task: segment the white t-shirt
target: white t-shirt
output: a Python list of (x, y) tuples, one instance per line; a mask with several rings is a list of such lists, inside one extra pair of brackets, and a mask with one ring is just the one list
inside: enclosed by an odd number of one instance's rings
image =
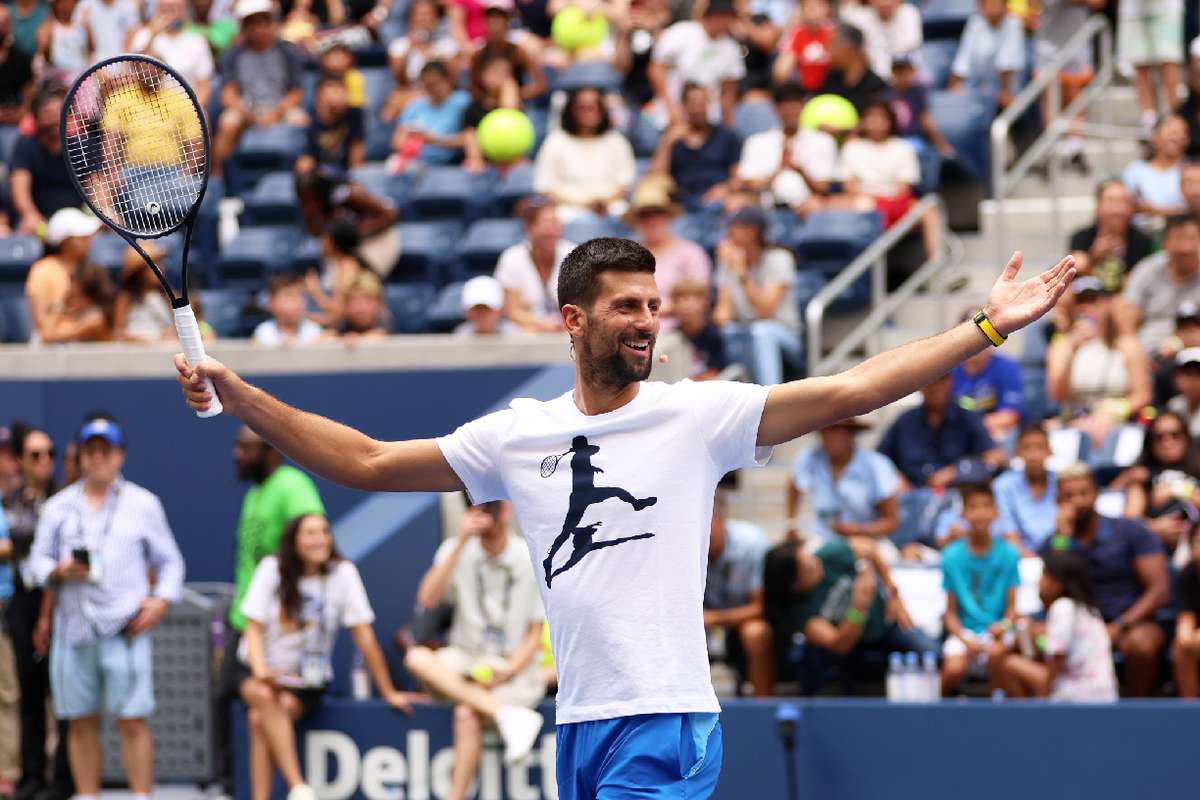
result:
[[(509, 536), (504, 550), (495, 558), (488, 555), (477, 537), (473, 537), (464, 545), (454, 569), (445, 599), (455, 605), (447, 643), (470, 654), (490, 653), (508, 658), (527, 633), (531, 624), (544, 622), (545, 615), (526, 547), (517, 537)], [(449, 538), (438, 548), (433, 563), (439, 563), (447, 559), (457, 543)], [(489, 627), (497, 633), (488, 633)]]
[(900, 55), (909, 55), (916, 59), (923, 42), (923, 27), (921, 14), (917, 6), (903, 3), (898, 6), (890, 20), (881, 19), (876, 9), (868, 5), (844, 5), (839, 12), (840, 20), (859, 28), (863, 32), (865, 48), (872, 71), (890, 81), (893, 57)]
[[(791, 155), (793, 163), (799, 166), (815, 181), (829, 181), (833, 179), (838, 156), (838, 144), (831, 135), (821, 131), (802, 129), (791, 139)], [(774, 129), (751, 135), (743, 145), (737, 171), (738, 178), (753, 180), (769, 177), (779, 170), (782, 156), (784, 133), (782, 129)], [(811, 191), (799, 173), (790, 170), (776, 176), (769, 188), (776, 200), (794, 206), (811, 197)]]
[(283, 334), (274, 318), (258, 324), (253, 333), (253, 340), (257, 345), (269, 347), (278, 347), (286, 345), (303, 344), (318, 340), (321, 336), (323, 328), (315, 322), (306, 318), (300, 324), (297, 332), (294, 336)]
[(682, 86), (689, 81), (708, 88), (712, 94), (710, 116), (715, 112), (714, 122), (720, 118), (719, 89), (725, 80), (740, 80), (747, 75), (740, 45), (729, 36), (711, 40), (700, 22), (687, 20), (674, 23), (661, 33), (652, 55), (652, 60), (667, 65), (667, 91), (671, 101), (680, 102)]
[[(419, 50), (412, 47), (412, 42), (410, 36), (401, 36), (393, 40), (388, 46), (388, 58), (394, 60), (404, 60), (405, 77), (410, 84), (415, 84), (418, 80), (421, 69), (428, 63), (426, 55)], [(444, 36), (436, 39), (431, 43), (430, 53), (435, 60), (450, 61), (459, 55), (459, 46), (452, 37)]]
[(75, 12), (74, 20), (90, 28), (94, 47), (93, 62), (125, 53), (125, 38), (140, 22), (137, 4), (132, 0), (114, 0), (110, 5), (100, 0), (81, 0)]
[(1046, 616), (1046, 656), (1066, 655), (1066, 663), (1051, 692), (1051, 700), (1081, 702), (1111, 702), (1119, 699), (1111, 652), (1111, 642), (1104, 622), (1099, 614), (1082, 607), (1069, 598), (1060, 597), (1051, 604)]
[(531, 313), (540, 318), (557, 318), (561, 312), (557, 300), (557, 285), (561, 263), (576, 245), (566, 240), (560, 240), (556, 246), (554, 265), (548, 281), (543, 283), (536, 267), (533, 262), (529, 242), (525, 240), (507, 248), (501, 253), (493, 275), (506, 290), (514, 290), (519, 293)]
[(877, 142), (865, 139), (853, 139), (843, 146), (841, 156), (841, 171), (843, 180), (858, 180), (860, 192), (876, 197), (895, 197), (920, 182), (920, 168), (915, 149), (910, 143), (897, 137), (893, 137), (883, 142)]
[[(346, 560), (338, 561), (327, 575), (302, 577), (299, 581), (300, 600), (300, 624), (290, 623), (285, 627), (281, 620), (280, 581), (279, 563), (276, 556), (266, 556), (259, 562), (241, 604), (241, 610), (245, 617), (263, 625), (265, 657), (269, 668), (294, 675), (299, 675), (302, 658), (306, 652), (320, 653), (328, 663), (339, 628), (373, 623), (375, 617), (359, 574), (354, 564)], [(247, 643), (244, 637), (239, 644), (238, 658), (247, 664)]]
[[(702, 612), (713, 496), (718, 480), (731, 470), (765, 464), (772, 449), (755, 447), (768, 387), (718, 381), (696, 383), (688, 380), (673, 384), (645, 381), (632, 401), (615, 411), (589, 416), (579, 411), (570, 392), (550, 401), (514, 400), (509, 408), (467, 423), (437, 443), (475, 503), (510, 498), (518, 514), (548, 618), (559, 675), (556, 722), (563, 724), (651, 713), (718, 713), (719, 706), (711, 685)], [(561, 454), (553, 473), (541, 477)]]
[(132, 49), (141, 53), (149, 44), (149, 54), (163, 61), (182, 75), (188, 82), (206, 81), (211, 79), (214, 73), (214, 66), (211, 49), (206, 39), (198, 33), (184, 30), (177, 33), (162, 32), (155, 36), (152, 42), (150, 29), (144, 26), (133, 35), (131, 42)]

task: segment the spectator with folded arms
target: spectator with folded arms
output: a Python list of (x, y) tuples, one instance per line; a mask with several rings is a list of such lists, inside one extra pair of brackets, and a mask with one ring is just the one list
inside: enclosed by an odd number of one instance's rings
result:
[(415, 696), (395, 689), (383, 654), (373, 633), (374, 614), (357, 568), (337, 552), (328, 520), (321, 514), (306, 514), (290, 521), (282, 534), (277, 554), (264, 557), (258, 564), (240, 607), (247, 621), (237, 656), (241, 664), (239, 687), (246, 706), (250, 738), (250, 779), (252, 800), (267, 800), (271, 794), (274, 770), (278, 768), (288, 787), (288, 800), (314, 800), (317, 796), (305, 782), (298, 763), (294, 723), (316, 711), (333, 676), (332, 651), (339, 628), (347, 628), (386, 704), (409, 714)]
[(998, 686), (998, 673), (995, 667), (1007, 652), (1012, 627), (1016, 620), (1016, 591), (1020, 584), (1018, 568), (1019, 554), (1013, 546), (1002, 539), (993, 538), (991, 530), (998, 517), (997, 505), (991, 487), (983, 483), (960, 486), (963, 509), (962, 514), (968, 526), (965, 536), (947, 545), (942, 552), (942, 574), (947, 603), (943, 622), (947, 637), (942, 651), (944, 659), (941, 672), (941, 691), (944, 696), (950, 696), (970, 673), (987, 675), (994, 689)]
[(998, 671), (1001, 686), (1009, 697), (1041, 697), (1056, 701), (1092, 703), (1117, 701), (1118, 689), (1111, 652), (1112, 644), (1098, 605), (1095, 584), (1087, 560), (1076, 552), (1050, 551), (1043, 556), (1043, 570), (1039, 585), (1039, 594), (1046, 609), (1044, 663), (1016, 653), (1005, 656)]
[(1096, 589), (1095, 606), (1104, 619), (1112, 645), (1124, 657), (1127, 694), (1136, 697), (1148, 697), (1157, 682), (1160, 655), (1165, 643), (1165, 636), (1154, 615), (1170, 602), (1170, 581), (1166, 557), (1161, 541), (1141, 523), (1133, 519), (1103, 517), (1096, 510), (1097, 488), (1090, 470), (1084, 465), (1075, 465), (1059, 473), (1059, 519), (1056, 534), (1042, 547), (1043, 560), (1053, 551), (1064, 549), (1081, 554), (1087, 561)]
[(581, 215), (619, 216), (627, 206), (625, 201), (634, 182), (636, 168), (633, 150), (628, 140), (614, 128), (602, 92), (594, 88), (581, 88), (570, 92), (563, 110), (561, 128), (550, 133), (539, 150), (535, 161), (534, 188), (540, 193), (553, 197), (558, 204), (566, 222)]

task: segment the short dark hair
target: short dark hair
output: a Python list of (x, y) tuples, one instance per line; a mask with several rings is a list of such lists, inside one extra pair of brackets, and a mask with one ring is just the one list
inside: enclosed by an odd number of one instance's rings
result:
[(316, 90), (318, 91), (323, 87), (330, 84), (345, 87), (345, 80), (341, 77), (326, 73), (325, 73), (320, 75), (316, 85)]
[(890, 131), (892, 135), (896, 134), (898, 123), (895, 111), (889, 103), (881, 98), (876, 98), (867, 103), (862, 109), (860, 113), (860, 118), (864, 117), (869, 111), (876, 110), (882, 110), (889, 120)]
[(846, 23), (839, 23), (835, 28), (836, 37), (860, 50), (864, 47), (864, 35), (861, 29), (854, 25)]
[(682, 85), (679, 96), (681, 101), (685, 101), (689, 93), (696, 90), (709, 91), (708, 87), (693, 81), (687, 81)]
[(958, 487), (959, 494), (964, 506), (971, 497), (986, 495), (994, 504), (995, 498), (991, 485), (986, 482), (970, 482), (962, 485)]
[(798, 83), (794, 82), (790, 82), (778, 85), (772, 90), (772, 101), (776, 104), (787, 102), (806, 101), (811, 93)]
[(1200, 217), (1193, 213), (1183, 213), (1169, 216), (1166, 218), (1164, 232), (1164, 236), (1176, 228), (1188, 225), (1196, 225), (1200, 226)]
[(355, 224), (350, 220), (343, 218), (336, 218), (327, 225), (326, 230), (330, 243), (336, 251), (346, 254), (352, 254), (357, 251), (361, 243), (361, 237)]
[(448, 68), (444, 62), (438, 60), (434, 60), (426, 63), (421, 69), (419, 73), (420, 78), (430, 74), (434, 74), (438, 75), (444, 79), (450, 80), (450, 73)]
[(568, 98), (561, 115), (561, 128), (566, 133), (573, 136), (578, 134), (578, 127), (574, 116), (575, 106), (580, 96), (585, 92), (591, 91), (596, 93), (601, 115), (594, 135), (599, 136), (606, 134), (612, 127), (611, 117), (604, 101), (604, 95), (598, 88), (589, 86), (575, 89), (569, 93)]
[(297, 273), (285, 272), (271, 276), (268, 282), (267, 287), (269, 296), (273, 296), (278, 292), (284, 289), (297, 285), (302, 285), (305, 279)]
[(559, 304), (590, 307), (597, 297), (599, 289), (598, 275), (610, 271), (655, 273), (655, 262), (653, 254), (640, 244), (627, 239), (612, 237), (603, 237), (589, 240), (573, 249), (562, 262), (558, 280), (557, 291)]
[(1020, 427), (1015, 441), (1019, 442), (1027, 436), (1033, 435), (1037, 435), (1049, 441), (1049, 433), (1040, 423), (1026, 423)]

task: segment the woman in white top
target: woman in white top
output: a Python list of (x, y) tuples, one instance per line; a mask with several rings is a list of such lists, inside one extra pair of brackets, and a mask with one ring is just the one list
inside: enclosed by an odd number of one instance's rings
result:
[(633, 184), (636, 168), (633, 150), (627, 139), (613, 127), (603, 94), (596, 88), (581, 88), (570, 93), (562, 113), (561, 128), (550, 133), (540, 149), (535, 162), (534, 187), (536, 191), (555, 198), (565, 223), (589, 212), (600, 216), (620, 216), (627, 207), (626, 198)]
[(77, 0), (53, 0), (50, 6), (50, 14), (38, 29), (38, 54), (45, 66), (60, 73), (61, 77), (73, 79), (91, 63), (94, 46), (90, 29), (76, 18)]
[(396, 690), (371, 626), (375, 618), (357, 569), (337, 553), (326, 517), (310, 513), (293, 519), (283, 532), (277, 556), (266, 556), (259, 563), (240, 607), (247, 620), (238, 655), (241, 665), (240, 694), (247, 707), (250, 736), (251, 797), (255, 800), (269, 800), (273, 780), (272, 767), (279, 768), (289, 788), (289, 800), (315, 800), (315, 795), (302, 779), (296, 748), (293, 723), (315, 710), (332, 675), (331, 654), (339, 627), (347, 627), (386, 703), (408, 714), (417, 696)]
[[(120, 341), (146, 343), (157, 343), (175, 335), (173, 313), (153, 272), (136, 251), (129, 247), (124, 257), (121, 281), (114, 308), (114, 339)], [(165, 254), (158, 245), (148, 242), (143, 246), (150, 257), (160, 264)]]
[(530, 332), (554, 332), (562, 330), (563, 323), (557, 298), (558, 273), (561, 263), (575, 246), (562, 238), (562, 228), (556, 204), (548, 197), (533, 195), (519, 201), (514, 213), (523, 223), (526, 239), (505, 249), (499, 258), (493, 275), (505, 289), (505, 315), (523, 330)]
[(1010, 697), (1041, 697), (1064, 702), (1114, 702), (1119, 698), (1112, 656), (1112, 646), (1108, 630), (1096, 606), (1094, 587), (1086, 558), (1076, 551), (1052, 550), (1043, 557), (1043, 570), (1038, 592), (1047, 611), (1043, 662), (1011, 653), (999, 665), (997, 681)]
[(1095, 276), (1084, 276), (1075, 280), (1072, 286), (1073, 303), (1068, 312), (1055, 318), (1057, 331), (1048, 348), (1046, 358), (1047, 393), (1072, 421), (1072, 425), (1089, 433), (1096, 444), (1101, 443), (1112, 429), (1151, 402), (1151, 380), (1148, 359), (1136, 335), (1121, 332), (1114, 316), (1113, 299)]

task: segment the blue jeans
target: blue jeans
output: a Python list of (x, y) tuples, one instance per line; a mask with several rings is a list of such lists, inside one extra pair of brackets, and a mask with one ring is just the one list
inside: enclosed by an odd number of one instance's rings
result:
[[(732, 323), (725, 326), (724, 333), (727, 338), (748, 340), (750, 368), (755, 382), (759, 384), (769, 386), (781, 383), (783, 379), (783, 359), (787, 358), (793, 365), (799, 366), (803, 356), (803, 348), (799, 334), (778, 320), (764, 319), (746, 323)], [(742, 349), (735, 346), (734, 350)]]

